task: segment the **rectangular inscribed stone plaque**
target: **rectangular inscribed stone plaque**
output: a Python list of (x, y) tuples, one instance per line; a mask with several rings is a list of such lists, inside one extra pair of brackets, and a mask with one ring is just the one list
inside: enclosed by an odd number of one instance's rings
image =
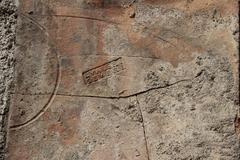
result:
[(73, 0), (19, 0), (19, 14), (18, 18), (15, 78), (11, 94), (7, 159), (12, 160), (175, 160), (239, 160), (240, 150), (239, 146), (238, 89), (238, 64), (239, 58), (238, 53), (238, 2), (234, 0)]
[(83, 72), (82, 75), (84, 80), (86, 84), (90, 84), (102, 79), (103, 78), (111, 76), (123, 70), (124, 70), (123, 63), (122, 65), (121, 58), (118, 58), (113, 60), (96, 67), (93, 68)]

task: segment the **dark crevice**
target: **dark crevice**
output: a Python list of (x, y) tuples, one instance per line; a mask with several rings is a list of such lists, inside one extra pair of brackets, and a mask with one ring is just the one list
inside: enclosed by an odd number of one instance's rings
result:
[[(88, 98), (92, 98), (109, 99), (117, 99), (128, 98), (136, 96), (147, 93), (147, 92), (155, 90), (164, 88), (168, 88), (169, 87), (177, 84), (182, 82), (191, 81), (191, 79), (183, 79), (185, 80), (180, 80), (171, 84), (165, 85), (167, 86), (159, 86), (151, 88), (141, 91), (138, 92), (133, 94), (122, 96), (105, 96), (89, 95), (82, 95), (72, 94), (68, 94), (56, 93), (56, 96), (62, 96), (71, 97)], [(11, 94), (25, 95), (34, 96), (39, 96), (43, 95), (41, 96), (52, 94), (50, 93), (34, 93), (36, 94), (28, 93), (22, 93), (12, 92)]]
[[(35, 14), (31, 14), (31, 16), (35, 16), (50, 17), (55, 17), (70, 18), (74, 18), (83, 19), (96, 21), (107, 22), (105, 23), (119, 24), (119, 23), (112, 21), (104, 19), (91, 17), (87, 16), (82, 16), (72, 15), (56, 14), (49, 14), (49, 15), (47, 14), (43, 15)], [(25, 15), (24, 13), (20, 13), (21, 15)]]
[(145, 122), (144, 117), (141, 106), (140, 105), (139, 101), (137, 96), (136, 95), (137, 104), (139, 108), (140, 113), (142, 118), (142, 125), (144, 138), (146, 150), (147, 158), (147, 160), (150, 160), (149, 148), (148, 141), (146, 133)]
[[(10, 129), (14, 129), (13, 130), (17, 129), (21, 129), (23, 127), (27, 126), (37, 120), (48, 108), (51, 104), (53, 100), (56, 96), (76, 97), (85, 98), (93, 98), (110, 99), (114, 99), (129, 98), (131, 97), (140, 95), (146, 93), (150, 91), (159, 89), (164, 88), (166, 88), (177, 84), (181, 82), (188, 81), (191, 79), (184, 79), (186, 80), (181, 80), (163, 87), (163, 86), (151, 88), (143, 91), (137, 92), (137, 93), (125, 96), (97, 96), (85, 95), (87, 96), (81, 95), (74, 95), (58, 94), (56, 89), (55, 91), (54, 89), (54, 93), (50, 94), (51, 96), (51, 97), (45, 106), (33, 117), (29, 120), (21, 124), (10, 126)], [(32, 94), (23, 94), (17, 93), (11, 93), (13, 94), (26, 95), (30, 95)], [(34, 94), (32, 95), (37, 95), (38, 94)], [(43, 94), (41, 95), (45, 95), (47, 94)], [(38, 95), (40, 95), (39, 93)]]

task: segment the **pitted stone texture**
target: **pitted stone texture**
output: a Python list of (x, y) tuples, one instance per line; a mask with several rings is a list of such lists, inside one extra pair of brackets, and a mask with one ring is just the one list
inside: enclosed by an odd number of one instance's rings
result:
[(238, 73), (237, 67), (238, 53), (238, 44), (236, 36), (238, 16), (237, 2), (233, 0), (228, 1), (206, 0), (155, 1), (145, 0), (132, 1), (128, 0), (115, 1), (95, 0), (75, 0), (70, 3), (66, 0), (57, 1), (53, 0), (21, 0), (19, 7), (19, 28), (17, 42), (22, 45), (17, 48), (17, 63), (14, 93), (11, 99), (12, 114), (10, 123), (9, 160), (20, 159), (47, 159), (51, 160), (60, 159), (66, 160), (73, 159), (96, 160), (100, 159), (111, 160), (133, 160), (214, 159), (239, 159), (239, 142), (236, 131), (235, 119), (238, 112), (237, 99)]
[(16, 13), (16, 8), (14, 3), (13, 0), (1, 0), (0, 3), (0, 160), (4, 160), (6, 150), (6, 148), (7, 123), (9, 106), (10, 94), (10, 85), (12, 81), (13, 77), (13, 70), (14, 62), (13, 55), (14, 57), (15, 36), (15, 32), (16, 16), (15, 11)]
[[(152, 91), (143, 95), (139, 96), (139, 102), (143, 109), (143, 118), (146, 124), (146, 133), (149, 146), (150, 159), (165, 159), (163, 160), (180, 159), (231, 159), (235, 160), (239, 159), (239, 145), (237, 136), (235, 132), (234, 123), (238, 109), (238, 106), (233, 103), (231, 95), (235, 92), (233, 76), (230, 65), (225, 57), (218, 57), (211, 55), (200, 56), (194, 61), (196, 65), (199, 65), (202, 71), (190, 82), (184, 82), (180, 84), (156, 91)], [(193, 68), (194, 63), (188, 65), (189, 68)]]
[[(126, 158), (134, 160), (147, 160), (147, 157), (142, 125), (139, 121), (134, 119), (139, 112), (137, 109), (135, 114), (127, 113), (124, 112), (124, 108), (131, 106), (134, 108), (132, 105), (136, 99), (112, 100), (93, 98), (92, 99), (86, 98), (67, 97), (57, 96), (48, 111), (36, 122), (20, 130), (11, 131), (10, 136), (12, 138), (10, 142), (9, 159), (62, 159), (66, 160), (74, 157), (78, 157), (78, 159), (85, 159), (98, 160), (99, 158), (108, 160)], [(26, 139), (23, 143), (22, 139)]]

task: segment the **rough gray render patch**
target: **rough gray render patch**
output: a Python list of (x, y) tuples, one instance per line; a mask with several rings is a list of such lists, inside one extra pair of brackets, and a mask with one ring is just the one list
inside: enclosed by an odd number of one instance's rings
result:
[[(188, 64), (188, 68), (201, 68), (200, 71), (195, 70), (196, 76), (193, 80), (156, 91), (152, 91), (138, 97), (139, 101), (143, 108), (143, 115), (146, 125), (146, 132), (148, 143), (148, 148), (152, 151), (150, 159), (168, 160), (177, 159), (192, 159), (196, 160), (201, 159), (215, 159), (238, 160), (239, 158), (239, 146), (233, 125), (237, 109), (232, 99), (235, 91), (230, 65), (225, 57), (216, 57), (210, 54), (207, 56), (200, 56), (195, 59), (195, 64)], [(157, 130), (157, 126), (161, 126)]]
[(9, 88), (12, 81), (13, 75), (13, 67), (14, 61), (13, 57), (14, 53), (15, 29), (16, 19), (16, 15), (15, 13), (16, 9), (13, 0), (0, 0), (0, 160), (3, 160), (4, 158), (6, 142), (6, 137), (7, 129), (6, 122), (8, 118), (9, 100), (10, 95), (9, 92)]

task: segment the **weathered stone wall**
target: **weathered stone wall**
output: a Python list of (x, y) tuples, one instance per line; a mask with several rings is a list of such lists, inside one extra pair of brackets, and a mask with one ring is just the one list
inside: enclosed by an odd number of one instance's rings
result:
[(182, 160), (239, 160), (240, 153), (239, 138), (240, 121), (237, 116), (239, 109), (238, 89), (239, 83), (239, 49), (238, 2), (234, 0), (70, 0), (19, 0), (19, 16), (16, 42), (18, 46), (16, 50), (16, 67), (11, 100), (11, 114), (9, 125), (8, 160), (30, 160), (34, 159), (63, 160)]
[(0, 159), (2, 160), (4, 159), (6, 143), (7, 129), (7, 123), (9, 107), (10, 94), (9, 90), (13, 77), (14, 56), (15, 36), (16, 13), (16, 8), (13, 2), (13, 0), (0, 0)]

